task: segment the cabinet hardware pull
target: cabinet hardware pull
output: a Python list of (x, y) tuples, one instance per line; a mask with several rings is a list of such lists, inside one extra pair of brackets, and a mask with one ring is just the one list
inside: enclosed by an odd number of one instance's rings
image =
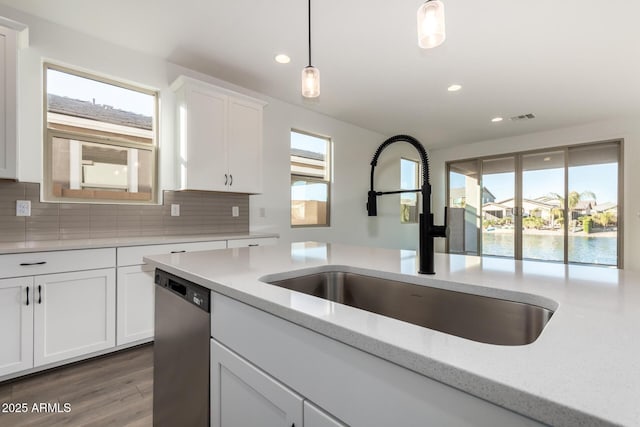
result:
[(226, 186), (228, 182), (228, 176), (227, 174), (223, 175), (225, 176), (225, 181), (224, 185)]
[(230, 176), (230, 181), (229, 185), (232, 186), (233, 182), (233, 178), (232, 174), (228, 175)]
[(41, 286), (42, 285), (38, 285), (38, 289), (39, 295), (38, 304), (41, 304), (42, 303)]
[(20, 266), (29, 266), (38, 265), (42, 265), (46, 264), (46, 261), (42, 261), (38, 262), (34, 262), (28, 263), (29, 262), (21, 263), (20, 262)]
[(259, 246), (259, 244), (249, 244), (248, 247), (255, 247)]
[(28, 285), (26, 288), (26, 306), (29, 306), (30, 302), (29, 301), (29, 294), (30, 288)]
[(186, 253), (186, 250), (179, 250), (175, 251), (171, 251), (171, 254), (182, 253)]

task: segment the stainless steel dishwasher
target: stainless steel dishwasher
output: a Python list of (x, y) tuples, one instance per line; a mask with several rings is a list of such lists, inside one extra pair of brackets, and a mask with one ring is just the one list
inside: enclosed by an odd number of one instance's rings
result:
[(193, 426), (209, 426), (210, 336), (210, 290), (172, 274), (157, 269), (155, 273), (155, 332), (154, 355), (153, 412), (153, 425), (158, 427)]

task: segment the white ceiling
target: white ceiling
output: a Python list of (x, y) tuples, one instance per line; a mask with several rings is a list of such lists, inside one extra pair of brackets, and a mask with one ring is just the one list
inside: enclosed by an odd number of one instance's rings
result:
[[(313, 64), (321, 70), (321, 98), (315, 102), (305, 101), (300, 94), (300, 74), (307, 60), (307, 2), (303, 0), (105, 0), (0, 0), (6, 5), (114, 43), (151, 54), (228, 81), (387, 135), (408, 133), (432, 148), (533, 132), (640, 113), (640, 2), (629, 0), (483, 0), (445, 0), (447, 39), (440, 47), (425, 51), (417, 47), (416, 12), (422, 0), (313, 0), (312, 5)], [(532, 121), (491, 123), (492, 116), (508, 117), (532, 112), (538, 117)], [(279, 52), (290, 54), (292, 62), (286, 65), (277, 64), (273, 58)], [(464, 85), (461, 91), (449, 94), (446, 89), (451, 82)]]

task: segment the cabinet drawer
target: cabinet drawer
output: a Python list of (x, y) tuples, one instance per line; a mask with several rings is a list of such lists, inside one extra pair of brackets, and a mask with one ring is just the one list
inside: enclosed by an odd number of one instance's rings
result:
[(16, 277), (95, 269), (108, 268), (115, 267), (115, 248), (102, 248), (100, 249), (91, 249), (27, 253), (0, 255), (0, 275), (3, 277)]
[(261, 246), (274, 245), (278, 243), (278, 238), (274, 237), (268, 238), (259, 238), (239, 239), (227, 240), (227, 248), (235, 248), (257, 246)]
[(226, 249), (226, 241), (214, 241), (167, 244), (141, 246), (123, 247), (117, 249), (117, 263), (119, 267), (131, 265), (140, 265), (144, 264), (143, 257), (147, 256), (183, 252), (201, 251), (205, 250)]

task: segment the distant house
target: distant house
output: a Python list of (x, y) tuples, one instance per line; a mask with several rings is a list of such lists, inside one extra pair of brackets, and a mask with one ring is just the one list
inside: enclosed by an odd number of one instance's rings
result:
[(577, 219), (582, 216), (586, 216), (591, 215), (593, 208), (597, 203), (594, 201), (579, 201), (575, 206), (572, 211), (571, 216), (572, 219)]
[(513, 216), (513, 206), (509, 206), (502, 203), (490, 202), (483, 204), (482, 210), (483, 214), (483, 218), (489, 220), (501, 219)]

